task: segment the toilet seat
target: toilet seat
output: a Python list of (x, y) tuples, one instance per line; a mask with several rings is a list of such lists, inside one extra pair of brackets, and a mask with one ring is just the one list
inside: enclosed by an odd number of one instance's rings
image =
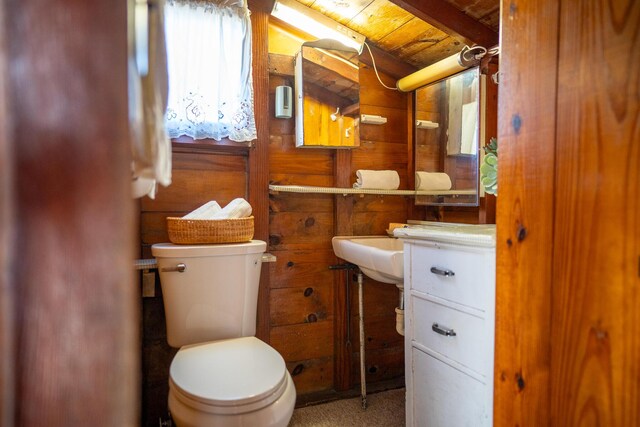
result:
[(258, 410), (275, 402), (284, 392), (287, 386), (287, 372), (285, 362), (280, 354), (265, 343), (254, 337), (244, 337), (182, 347), (173, 359), (170, 369), (170, 389), (176, 399), (197, 410), (209, 413), (225, 415), (240, 414)]

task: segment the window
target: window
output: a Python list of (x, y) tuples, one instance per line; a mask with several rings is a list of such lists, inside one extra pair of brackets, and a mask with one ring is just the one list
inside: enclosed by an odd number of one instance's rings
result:
[(172, 139), (184, 135), (197, 139), (211, 138), (219, 141), (224, 138), (236, 141), (250, 141), (256, 138), (256, 132), (253, 105), (253, 92), (251, 68), (251, 26), (248, 8), (243, 0), (219, 0), (214, 2), (169, 0), (166, 8), (165, 21), (169, 81), (169, 93), (166, 120), (167, 132)]

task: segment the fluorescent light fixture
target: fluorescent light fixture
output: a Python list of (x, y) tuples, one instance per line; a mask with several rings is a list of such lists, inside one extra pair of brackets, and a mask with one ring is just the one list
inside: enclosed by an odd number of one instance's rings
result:
[(387, 118), (382, 116), (376, 115), (361, 114), (361, 123), (368, 124), (374, 124), (379, 125), (384, 124), (387, 122)]
[(365, 37), (362, 35), (353, 31), (321, 13), (309, 8), (294, 0), (277, 0), (273, 6), (272, 15), (289, 24), (319, 39), (333, 39), (338, 41), (346, 46), (354, 48), (360, 53), (362, 52)]

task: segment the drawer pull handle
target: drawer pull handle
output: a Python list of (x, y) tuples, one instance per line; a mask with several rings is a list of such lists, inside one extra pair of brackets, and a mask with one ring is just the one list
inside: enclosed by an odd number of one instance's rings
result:
[(456, 332), (452, 329), (447, 328), (439, 326), (438, 323), (433, 323), (432, 328), (433, 331), (439, 334), (446, 336), (456, 336)]
[(443, 276), (447, 277), (451, 277), (455, 275), (455, 274), (453, 271), (445, 269), (440, 269), (436, 267), (431, 267), (430, 271), (434, 274)]

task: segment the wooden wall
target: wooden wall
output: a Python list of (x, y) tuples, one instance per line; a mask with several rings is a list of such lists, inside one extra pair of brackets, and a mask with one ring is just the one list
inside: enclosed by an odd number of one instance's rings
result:
[(635, 426), (640, 425), (640, 126), (639, 82), (640, 4), (636, 1), (560, 1), (522, 0), (502, 3), (502, 74), (500, 83), (499, 194), (498, 201), (495, 426)]
[(173, 152), (172, 183), (169, 187), (159, 189), (155, 200), (145, 197), (140, 200), (140, 223), (142, 251), (141, 256), (146, 257), (151, 257), (151, 244), (169, 241), (166, 229), (166, 216), (182, 216), (209, 201), (216, 200), (222, 207), (235, 198), (241, 197), (248, 198), (247, 193), (248, 180), (247, 173), (247, 152), (233, 153), (222, 153), (199, 147), (195, 144), (174, 144)]

